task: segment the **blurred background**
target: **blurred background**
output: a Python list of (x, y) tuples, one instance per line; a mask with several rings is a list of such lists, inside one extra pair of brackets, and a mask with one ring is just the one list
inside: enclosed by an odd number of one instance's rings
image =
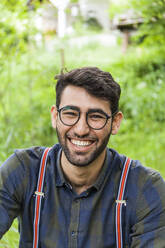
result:
[[(121, 86), (122, 90), (120, 105), (125, 117), (118, 135), (111, 137), (109, 146), (135, 159), (139, 159), (144, 165), (158, 169), (165, 179), (164, 157), (165, 151), (165, 31), (165, 0), (87, 0), (0, 0), (0, 7), (0, 165), (15, 149), (33, 146), (51, 146), (57, 142), (56, 132), (51, 128), (50, 115), (51, 104), (55, 104), (55, 85), (54, 76), (65, 68), (69, 69), (85, 66), (99, 66), (102, 70), (109, 71)], [(11, 248), (18, 247), (17, 221), (15, 221), (11, 229), (0, 242), (0, 247)]]

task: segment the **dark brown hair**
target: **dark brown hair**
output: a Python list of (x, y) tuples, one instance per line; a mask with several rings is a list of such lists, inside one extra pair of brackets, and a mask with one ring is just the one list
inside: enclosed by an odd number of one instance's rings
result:
[(80, 68), (77, 68), (65, 73), (61, 72), (61, 74), (54, 77), (57, 79), (56, 90), (56, 105), (58, 109), (59, 107), (62, 93), (66, 86), (71, 85), (84, 88), (89, 94), (101, 99), (107, 100), (109, 103), (112, 114), (118, 111), (118, 107), (121, 90), (119, 84), (115, 82), (113, 78), (109, 72), (105, 72), (96, 67), (84, 67)]

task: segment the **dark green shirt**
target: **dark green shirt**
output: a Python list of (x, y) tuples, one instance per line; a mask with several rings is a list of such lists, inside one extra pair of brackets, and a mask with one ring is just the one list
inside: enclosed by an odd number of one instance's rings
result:
[[(40, 225), (40, 231), (39, 248), (116, 248), (115, 231), (115, 211), (118, 188), (125, 156), (120, 155), (115, 151), (111, 149), (107, 149), (107, 155), (101, 172), (94, 185), (86, 191), (78, 195), (74, 192), (69, 184), (65, 179), (60, 166), (60, 155), (61, 149), (60, 145), (55, 145), (49, 154), (44, 185), (44, 190), (45, 196), (42, 202)], [(123, 214), (122, 218), (125, 247), (138, 248), (165, 248), (165, 183), (159, 174), (155, 171), (142, 166), (139, 161), (133, 161), (129, 172), (124, 199), (126, 200), (126, 206), (123, 207)], [(37, 185), (37, 178), (39, 169), (40, 161), (44, 148), (39, 147), (22, 150), (17, 150), (0, 168), (0, 238), (9, 229), (15, 216), (19, 218), (20, 236), (20, 248), (32, 248), (32, 243), (35, 193)]]

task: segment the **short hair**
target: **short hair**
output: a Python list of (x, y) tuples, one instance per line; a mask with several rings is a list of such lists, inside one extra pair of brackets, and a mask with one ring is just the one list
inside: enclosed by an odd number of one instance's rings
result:
[(121, 89), (119, 84), (115, 82), (112, 76), (109, 72), (105, 72), (96, 67), (84, 67), (80, 68), (77, 68), (65, 73), (61, 72), (62, 73), (54, 77), (57, 79), (56, 90), (56, 105), (58, 109), (59, 107), (62, 93), (66, 86), (71, 85), (79, 87), (81, 87), (86, 90), (89, 94), (98, 98), (108, 101), (109, 103), (112, 114), (116, 113), (118, 111)]

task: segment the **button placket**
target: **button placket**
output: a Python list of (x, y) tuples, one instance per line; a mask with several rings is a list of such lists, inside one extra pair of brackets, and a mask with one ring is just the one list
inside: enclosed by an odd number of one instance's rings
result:
[(68, 247), (71, 248), (77, 248), (78, 231), (79, 223), (80, 207), (80, 199), (75, 199), (74, 201), (73, 199), (71, 210), (71, 216), (69, 230), (69, 234), (68, 232), (69, 238), (68, 236), (69, 240), (69, 244)]

